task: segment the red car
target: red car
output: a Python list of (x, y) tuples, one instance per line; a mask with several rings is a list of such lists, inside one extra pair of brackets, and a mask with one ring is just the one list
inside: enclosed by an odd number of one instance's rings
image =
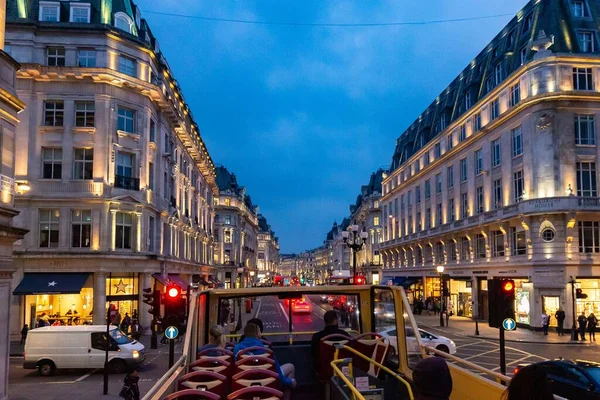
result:
[(310, 313), (311, 309), (310, 305), (303, 299), (301, 300), (299, 299), (292, 303), (292, 309), (293, 313)]

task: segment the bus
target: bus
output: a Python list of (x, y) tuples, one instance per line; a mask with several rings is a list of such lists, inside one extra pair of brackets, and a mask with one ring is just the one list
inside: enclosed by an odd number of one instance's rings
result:
[(284, 284), (283, 280), (283, 276), (281, 274), (277, 273), (273, 278), (273, 286), (283, 286)]
[[(247, 314), (238, 307), (233, 318), (242, 322), (229, 324), (225, 328), (229, 349), (240, 337), (242, 332), (238, 330), (251, 318), (260, 318), (264, 323), (263, 343), (281, 364), (295, 363), (298, 386), (292, 396), (297, 399), (313, 399), (324, 395), (328, 398), (383, 399), (414, 399), (412, 388), (412, 372), (419, 361), (426, 357), (438, 356), (447, 358), (453, 381), (452, 400), (499, 400), (505, 388), (500, 382), (509, 383), (510, 378), (424, 345), (420, 336), (413, 333), (419, 331), (403, 288), (397, 286), (341, 285), (335, 286), (264, 287), (229, 290), (219, 289), (192, 293), (182, 355), (175, 362), (173, 366), (150, 390), (142, 399), (149, 400), (176, 399), (183, 390), (201, 386), (213, 393), (212, 397), (197, 398), (248, 399), (281, 398), (282, 393), (275, 388), (269, 389), (254, 385), (259, 383), (240, 379), (251, 373), (242, 373), (242, 364), (256, 362), (270, 366), (263, 356), (253, 356), (255, 361), (245, 361), (246, 357), (235, 360), (223, 350), (224, 356), (234, 367), (223, 369), (222, 374), (208, 373), (212, 383), (197, 383), (195, 369), (208, 362), (202, 353), (196, 355), (196, 349), (207, 343), (209, 329), (218, 323), (222, 304), (251, 297), (255, 299), (252, 312)], [(312, 360), (310, 342), (313, 334), (324, 327), (323, 314), (338, 307), (323, 299), (340, 299), (353, 307), (343, 307), (344, 316), (340, 320), (340, 328), (347, 332), (347, 337), (322, 340), (318, 363)], [(293, 312), (293, 305), (299, 298), (311, 306), (311, 313)], [(225, 381), (232, 382), (232, 391), (225, 392)], [(385, 303), (386, 315), (376, 311)], [(325, 382), (331, 390), (324, 394)]]

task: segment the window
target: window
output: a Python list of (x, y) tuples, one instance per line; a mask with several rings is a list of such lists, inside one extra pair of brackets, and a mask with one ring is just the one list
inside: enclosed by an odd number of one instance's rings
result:
[(224, 233), (224, 243), (231, 243), (232, 241), (231, 235), (231, 231), (229, 230), (225, 230)]
[(511, 48), (514, 46), (515, 42), (515, 29), (508, 34), (507, 41), (507, 47), (509, 50), (513, 50)]
[(493, 208), (496, 209), (502, 208), (503, 204), (502, 197), (502, 180), (500, 179), (495, 179), (492, 184), (493, 188)]
[(414, 167), (415, 173), (418, 173), (420, 170), (420, 159), (417, 159), (415, 162)]
[(379, 226), (379, 218), (378, 216), (374, 216), (373, 221), (373, 225), (375, 226)]
[(474, 133), (480, 130), (481, 128), (481, 113), (478, 113), (473, 116), (472, 125), (472, 132)]
[(115, 27), (128, 33), (133, 33), (133, 22), (130, 17), (126, 14), (122, 12), (120, 12), (115, 14)]
[(149, 216), (148, 229), (148, 239), (147, 243), (148, 247), (148, 251), (154, 251), (155, 232), (155, 228), (156, 222), (155, 224), (155, 219), (153, 216)]
[(405, 208), (405, 196), (403, 193), (400, 198), (400, 204), (401, 210), (404, 210)]
[(437, 221), (436, 225), (438, 226), (443, 224), (442, 209), (442, 204), (440, 203), (438, 203), (436, 207), (436, 217)]
[(416, 215), (417, 232), (422, 230), (422, 223), (421, 212), (417, 212)]
[(448, 252), (448, 256), (451, 261), (456, 261), (457, 259), (457, 246), (455, 241), (454, 240), (450, 240), (450, 242), (448, 246), (449, 248)]
[(524, 171), (521, 170), (514, 172), (513, 177), (514, 202), (519, 202), (523, 200), (524, 190), (524, 183), (523, 172)]
[(59, 232), (60, 214), (59, 210), (39, 210), (39, 221), (40, 247), (47, 248), (54, 248), (59, 246)]
[(519, 53), (520, 55), (520, 64), (523, 65), (525, 64), (527, 57), (527, 46), (523, 46), (525, 47), (522, 47)]
[(76, 101), (75, 104), (75, 125), (78, 127), (95, 127), (95, 102), (80, 101)]
[(498, 85), (502, 82), (503, 78), (503, 71), (502, 64), (501, 62), (497, 64), (496, 64), (494, 68), (494, 74), (495, 84)]
[(461, 183), (467, 181), (467, 176), (468, 170), (467, 159), (465, 158), (460, 160), (460, 173)]
[(453, 147), (453, 137), (452, 133), (451, 133), (447, 135), (447, 140), (446, 145), (447, 143), (446, 150), (448, 153)]
[(225, 215), (224, 218), (224, 224), (227, 225), (231, 225), (231, 215)]
[(585, 53), (590, 53), (595, 51), (595, 32), (589, 31), (579, 31), (578, 34), (578, 40), (581, 51)]
[(466, 93), (465, 91), (465, 109), (468, 110), (471, 106), (472, 105), (471, 100), (471, 93), (467, 91)]
[(115, 244), (115, 248), (120, 249), (132, 249), (132, 236), (133, 226), (132, 215), (128, 213), (116, 212), (116, 227)]
[(467, 218), (469, 215), (468, 196), (468, 193), (462, 193), (461, 196), (461, 210), (462, 218)]
[(595, 162), (576, 162), (577, 174), (577, 196), (582, 197), (597, 197), (597, 184), (596, 177)]
[(468, 261), (470, 258), (470, 249), (469, 240), (466, 236), (461, 238), (460, 249), (460, 259), (464, 261)]
[(499, 115), (499, 99), (497, 98), (490, 103), (490, 119), (491, 121), (496, 119)]
[(523, 33), (525, 33), (529, 31), (533, 26), (533, 14), (531, 13), (525, 17), (524, 22), (523, 29)]
[(499, 166), (501, 163), (501, 146), (500, 139), (495, 139), (497, 140), (492, 141), (491, 145), (492, 161), (492, 168)]
[(512, 236), (512, 255), (525, 255), (527, 252), (526, 234), (525, 231), (519, 231), (514, 227), (511, 228)]
[(89, 248), (91, 239), (91, 210), (71, 210), (71, 228), (72, 236), (71, 247), (76, 248)]
[(231, 204), (230, 198), (228, 197), (224, 199), (224, 205), (226, 206), (230, 206)]
[(155, 185), (154, 179), (155, 174), (154, 169), (154, 164), (153, 162), (149, 162), (148, 171), (149, 176), (148, 181), (148, 188), (153, 191), (154, 191)]
[(62, 47), (47, 47), (47, 65), (50, 66), (61, 66), (59, 67), (65, 66), (65, 49)]
[(438, 173), (436, 176), (436, 192), (437, 194), (441, 194), (442, 190), (442, 178), (441, 173)]
[(510, 87), (509, 101), (509, 105), (510, 107), (514, 107), (516, 105), (520, 102), (520, 83), (518, 83)]
[(44, 126), (63, 126), (64, 110), (64, 105), (63, 101), (56, 101), (50, 100), (44, 102)]
[(476, 188), (476, 214), (480, 214), (484, 212), (484, 195), (483, 186), (480, 186)]
[(596, 253), (600, 252), (600, 222), (596, 221), (578, 221), (579, 235), (579, 253)]
[(43, 179), (62, 179), (62, 148), (42, 148)]
[(574, 120), (575, 124), (576, 144), (579, 145), (595, 145), (595, 122), (594, 115), (576, 115)]
[(82, 148), (74, 148), (73, 171), (73, 179), (93, 179), (93, 148), (88, 149)]
[(134, 162), (133, 164), (134, 155), (130, 153), (122, 152), (118, 152), (117, 159), (117, 175), (124, 177), (133, 177), (133, 168)]
[(119, 55), (119, 60), (118, 71), (127, 75), (134, 77), (136, 76), (137, 69), (136, 66), (136, 60), (129, 57), (128, 57), (121, 55), (120, 57)]
[(425, 225), (426, 223), (425, 229), (430, 229), (432, 225), (432, 217), (431, 208), (427, 208), (426, 210)]
[(479, 149), (475, 151), (475, 174), (478, 175), (483, 173), (483, 156), (482, 149)]
[(512, 144), (512, 154), (514, 158), (523, 154), (523, 144), (521, 127), (520, 126), (511, 130)]
[(553, 241), (555, 237), (555, 232), (553, 229), (549, 228), (545, 228), (541, 233), (541, 237), (543, 241), (548, 243)]
[(430, 155), (429, 151), (425, 153), (424, 158), (424, 165), (427, 166), (430, 164)]
[(447, 168), (447, 184), (448, 188), (452, 188), (454, 183), (453, 174), (453, 166), (451, 166)]
[(412, 215), (409, 215), (408, 220), (408, 226), (409, 234), (415, 233), (414, 232), (414, 227), (412, 217)]
[(136, 114), (134, 110), (129, 109), (122, 107), (118, 107), (118, 124), (117, 129), (121, 131), (131, 133), (135, 133), (135, 120)]
[(421, 202), (421, 194), (420, 187), (418, 184), (415, 189), (415, 203), (418, 204)]
[(584, 1), (572, 1), (571, 4), (572, 13), (574, 17), (582, 18), (588, 16), (587, 9)]
[(78, 52), (78, 66), (81, 67), (86, 67), (90, 68), (92, 67), (96, 67), (96, 52), (95, 50), (85, 49), (79, 49)]
[(407, 197), (407, 203), (408, 207), (411, 207), (412, 205), (412, 191), (409, 191)]
[(449, 198), (448, 201), (447, 216), (448, 214), (447, 221), (448, 223), (453, 222), (455, 219), (454, 199), (455, 198)]
[(155, 136), (156, 126), (154, 120), (150, 120), (150, 124), (149, 139), (150, 142), (155, 142)]
[(86, 3), (79, 4), (75, 4), (71, 3), (70, 12), (70, 21), (77, 23), (90, 23), (90, 4), (84, 4)]
[(593, 90), (592, 68), (573, 68), (573, 86), (575, 90)]
[(440, 158), (441, 156), (441, 143), (436, 143), (434, 147), (434, 156), (436, 160)]
[(459, 139), (459, 143), (464, 141), (465, 139), (466, 141), (466, 124), (465, 126), (464, 124), (460, 126)]
[(45, 22), (60, 22), (60, 6), (58, 2), (51, 2), (39, 1), (39, 20)]
[(443, 131), (446, 127), (446, 117), (443, 113), (440, 118), (440, 131)]
[(475, 238), (476, 252), (476, 258), (481, 259), (486, 258), (486, 248), (485, 237), (481, 234), (477, 234)]
[(501, 231), (497, 230), (499, 231), (493, 231), (491, 232), (492, 252), (492, 257), (503, 257), (505, 254), (504, 238), (504, 234)]
[(429, 199), (430, 197), (430, 180), (426, 180), (425, 185), (425, 199)]

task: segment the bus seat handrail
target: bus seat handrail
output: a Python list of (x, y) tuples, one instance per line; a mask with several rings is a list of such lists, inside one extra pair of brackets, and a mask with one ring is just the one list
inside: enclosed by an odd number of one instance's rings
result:
[(338, 364), (347, 361), (344, 359), (337, 360), (333, 360), (330, 364), (333, 370), (333, 373), (339, 377), (349, 389), (355, 397), (355, 399), (360, 400), (365, 400), (364, 396), (360, 392), (344, 374), (337, 365)]
[(423, 349), (427, 351), (435, 354), (442, 357), (447, 358), (454, 361), (458, 364), (461, 364), (470, 368), (489, 375), (495, 378), (504, 382), (509, 383), (511, 379), (510, 377), (501, 374), (490, 370), (468, 361), (447, 353), (428, 346), (423, 346)]
[(343, 344), (342, 348), (356, 355), (372, 364), (373, 364), (386, 372), (395, 378), (403, 384), (407, 388), (410, 400), (414, 400), (414, 397), (410, 383), (397, 373), (393, 371), (387, 367), (376, 361), (368, 357), (349, 346)]

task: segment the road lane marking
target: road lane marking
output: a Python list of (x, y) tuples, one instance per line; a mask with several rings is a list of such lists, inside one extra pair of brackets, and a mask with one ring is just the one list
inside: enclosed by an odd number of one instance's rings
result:
[(289, 325), (290, 318), (289, 320), (289, 317), (282, 304), (280, 303), (279, 302), (279, 307), (280, 307)]
[(262, 300), (263, 299), (259, 300), (259, 304), (256, 312), (255, 318), (258, 318), (258, 314), (259, 315), (262, 304)]
[(90, 372), (76, 379), (74, 382), (80, 382), (87, 378), (96, 372), (100, 370), (101, 369), (95, 369)]
[(467, 347), (470, 347), (475, 344), (482, 343), (484, 342), (482, 341), (478, 341), (480, 342), (468, 343), (463, 345), (457, 346), (456, 345), (457, 350), (459, 348)]
[(465, 358), (464, 359), (464, 360), (468, 360), (474, 358), (498, 351), (497, 347), (496, 349), (495, 349), (482, 353), (472, 356)]

